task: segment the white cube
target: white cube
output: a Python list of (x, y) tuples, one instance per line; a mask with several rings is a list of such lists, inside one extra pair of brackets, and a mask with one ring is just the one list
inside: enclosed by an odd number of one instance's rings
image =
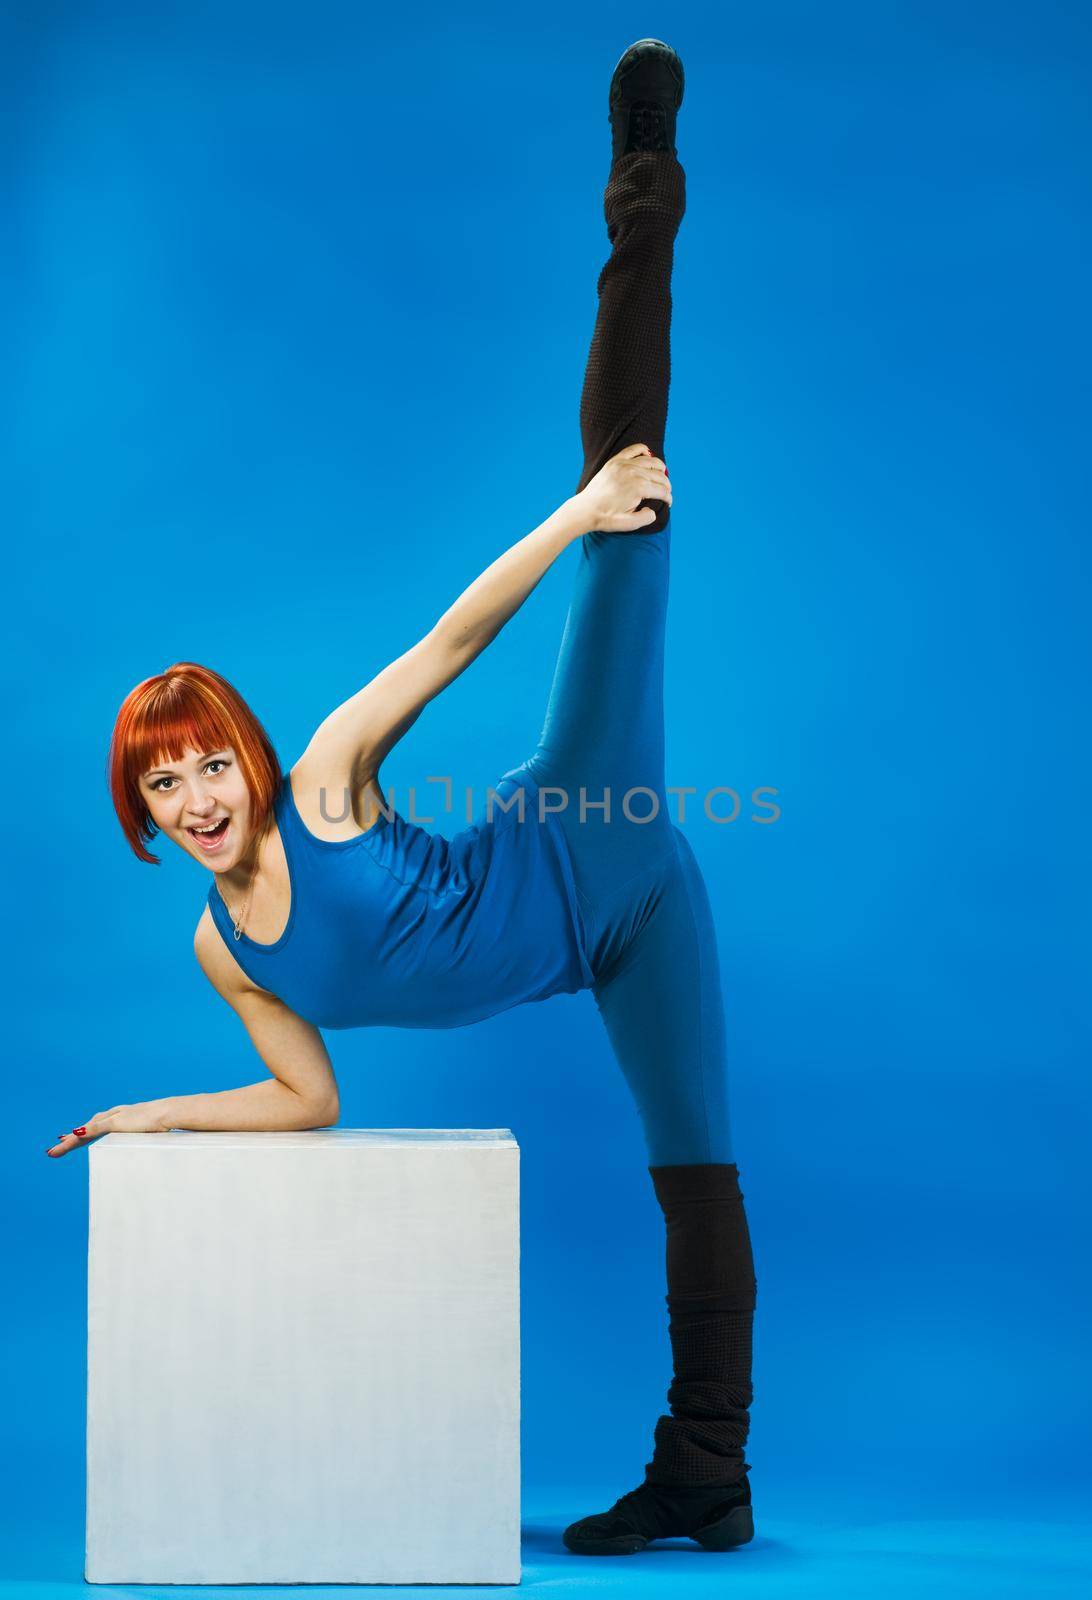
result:
[(368, 1583), (519, 1584), (520, 1575), (518, 1146), (508, 1130), (322, 1130), (308, 1132), (111, 1134), (90, 1147), (86, 1580), (90, 1582), (179, 1584)]

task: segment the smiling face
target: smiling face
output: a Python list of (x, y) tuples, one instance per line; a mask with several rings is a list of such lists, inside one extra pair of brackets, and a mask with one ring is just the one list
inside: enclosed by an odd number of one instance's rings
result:
[(239, 865), (252, 843), (251, 798), (234, 749), (229, 745), (203, 753), (188, 747), (180, 760), (161, 764), (141, 775), (140, 790), (152, 819), (164, 835), (219, 874)]

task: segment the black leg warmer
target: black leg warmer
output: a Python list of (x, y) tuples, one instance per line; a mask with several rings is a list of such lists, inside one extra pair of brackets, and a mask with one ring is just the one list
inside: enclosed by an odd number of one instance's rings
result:
[[(674, 154), (660, 151), (627, 153), (612, 166), (604, 196), (604, 210), (612, 251), (598, 278), (598, 311), (587, 362), (579, 412), (585, 464), (577, 489), (582, 489), (608, 459), (629, 444), (644, 443), (663, 460), (670, 374), (671, 281), (675, 238), (685, 211), (685, 173)], [(665, 526), (670, 512), (666, 502), (648, 500), (640, 503), (657, 509), (657, 520), (640, 531), (657, 531)]]
[(649, 1167), (657, 1197), (665, 1216), (669, 1324), (675, 1374), (667, 1396), (671, 1415), (660, 1417), (656, 1425), (653, 1459), (646, 1465), (646, 1482), (664, 1485), (721, 1485), (742, 1482), (749, 1465), (744, 1458), (753, 1393), (751, 1377), (752, 1327), (757, 1290), (749, 1231), (735, 1163)]

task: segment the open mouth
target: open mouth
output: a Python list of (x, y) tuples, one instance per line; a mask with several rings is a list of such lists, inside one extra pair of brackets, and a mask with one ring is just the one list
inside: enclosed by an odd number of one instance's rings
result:
[(204, 851), (208, 851), (216, 848), (223, 840), (229, 825), (230, 818), (224, 817), (209, 825), (200, 828), (192, 827), (188, 830)]

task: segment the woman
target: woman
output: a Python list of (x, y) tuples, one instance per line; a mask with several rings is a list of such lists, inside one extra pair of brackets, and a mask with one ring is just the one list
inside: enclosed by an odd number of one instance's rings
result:
[[(667, 410), (673, 245), (685, 208), (685, 178), (673, 143), (684, 74), (677, 53), (658, 40), (640, 40), (622, 55), (611, 81), (612, 162), (604, 199), (611, 253), (598, 280), (599, 303), (581, 401), (584, 468), (576, 494), (489, 567), (426, 636), (325, 719), (287, 775), (260, 724), (233, 688), (209, 669), (183, 662), (138, 685), (120, 707), (108, 767), (118, 817), (137, 856), (155, 862), (145, 845), (159, 830), (214, 874), (195, 940), (196, 957), (215, 988), (240, 1016), (272, 1079), (248, 1087), (111, 1108), (65, 1135), (48, 1153), (58, 1157), (109, 1131), (308, 1128), (336, 1122), (339, 1096), (320, 1028), (462, 1025), (556, 993), (590, 988), (641, 1115), (656, 1196), (665, 1215), (667, 1280), (674, 1376), (643, 1481), (606, 1512), (574, 1522), (563, 1534), (569, 1550), (592, 1554), (633, 1553), (657, 1537), (690, 1535), (708, 1548), (726, 1549), (753, 1536), (746, 1442), (756, 1278), (728, 1123), (723, 1016), (714, 930), (705, 885), (687, 840), (669, 818), (664, 772), (663, 655), (673, 493), (662, 453)], [(538, 749), (500, 781), (482, 820), (448, 841), (406, 821), (387, 808), (378, 779), (383, 759), (428, 703), (488, 645), (567, 546), (580, 542), (574, 591)]]

